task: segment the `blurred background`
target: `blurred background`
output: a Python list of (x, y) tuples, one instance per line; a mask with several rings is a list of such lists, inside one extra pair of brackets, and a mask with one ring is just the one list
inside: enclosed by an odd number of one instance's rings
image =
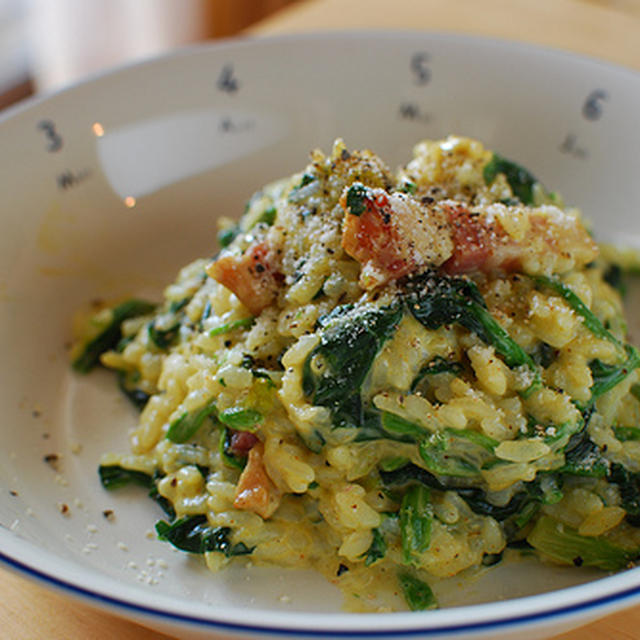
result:
[(455, 31), (532, 42), (592, 55), (637, 68), (640, 64), (640, 0), (451, 0), (0, 0), (0, 109), (36, 92), (55, 90), (105, 68), (155, 55), (186, 44), (247, 33), (262, 35), (328, 29), (401, 28)]
[(0, 109), (36, 92), (53, 90), (74, 82), (87, 75), (115, 65), (151, 56), (185, 44), (234, 35), (298, 0), (0, 0)]

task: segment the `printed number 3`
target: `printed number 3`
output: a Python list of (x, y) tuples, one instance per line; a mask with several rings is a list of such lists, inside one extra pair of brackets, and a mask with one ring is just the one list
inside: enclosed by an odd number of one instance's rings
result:
[(63, 144), (62, 137), (58, 134), (52, 121), (48, 120), (43, 120), (38, 123), (37, 127), (44, 132), (47, 140), (47, 151), (51, 152), (55, 152), (61, 149)]

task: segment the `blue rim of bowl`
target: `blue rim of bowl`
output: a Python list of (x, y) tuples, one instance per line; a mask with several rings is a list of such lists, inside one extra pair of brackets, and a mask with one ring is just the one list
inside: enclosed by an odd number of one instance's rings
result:
[[(212, 630), (240, 633), (247, 632), (268, 635), (320, 638), (365, 638), (369, 637), (384, 638), (454, 635), (462, 633), (476, 633), (521, 626), (534, 622), (549, 622), (567, 617), (574, 617), (580, 613), (620, 603), (640, 596), (640, 584), (601, 596), (536, 612), (506, 615), (490, 620), (466, 623), (445, 624), (433, 627), (418, 626), (410, 629), (382, 628), (361, 630), (344, 628), (319, 629), (236, 623), (188, 614), (182, 614), (131, 602), (84, 587), (54, 576), (13, 558), (0, 551), (0, 561), (14, 571), (86, 601), (108, 606), (116, 611), (125, 611), (149, 619), (161, 620), (168, 623), (187, 624)], [(428, 616), (429, 612), (423, 612), (420, 617)], [(380, 621), (378, 627), (385, 626)], [(527, 598), (519, 598), (512, 601), (522, 600)]]
[[(305, 627), (247, 624), (164, 610), (118, 598), (55, 576), (10, 556), (0, 550), (0, 562), (13, 571), (86, 602), (108, 607), (115, 612), (134, 614), (143, 618), (177, 624), (187, 624), (200, 628), (237, 633), (253, 633), (278, 637), (289, 636), (316, 638), (363, 638), (367, 637), (386, 638), (453, 635), (464, 633), (478, 633), (541, 622), (547, 622), (576, 616), (582, 612), (592, 612), (610, 606), (613, 610), (621, 608), (622, 603), (634, 599), (640, 599), (640, 583), (608, 594), (542, 610), (501, 616), (476, 622), (448, 624), (426, 627), (418, 625), (403, 629), (387, 627), (378, 619), (377, 629), (355, 629), (334, 627), (322, 630)], [(399, 37), (449, 40), (535, 52), (567, 60), (571, 63), (586, 63), (616, 73), (622, 73), (637, 80), (640, 76), (637, 70), (619, 63), (560, 48), (494, 37), (448, 31), (390, 30), (363, 29), (347, 31), (321, 31), (298, 34), (239, 37), (184, 46), (176, 50), (94, 73), (71, 85), (31, 97), (0, 111), (0, 124), (33, 108), (37, 108), (50, 99), (124, 71), (136, 70), (164, 62), (168, 59), (195, 55), (237, 47), (268, 45), (284, 42), (293, 44), (325, 38), (340, 40), (357, 38), (365, 40), (372, 37), (386, 37), (391, 39)], [(516, 603), (532, 596), (505, 601)], [(564, 591), (579, 589), (580, 585), (559, 590)], [(423, 618), (430, 613), (412, 613)], [(472, 607), (456, 607), (467, 610)]]

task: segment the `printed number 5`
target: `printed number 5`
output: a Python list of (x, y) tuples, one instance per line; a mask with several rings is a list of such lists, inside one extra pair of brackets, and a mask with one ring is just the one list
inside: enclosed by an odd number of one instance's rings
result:
[(62, 137), (58, 134), (52, 121), (48, 120), (43, 120), (38, 123), (37, 127), (44, 132), (47, 139), (47, 151), (51, 152), (55, 152), (61, 149), (63, 142)]
[(431, 77), (431, 72), (427, 65), (429, 58), (428, 54), (425, 52), (417, 52), (411, 57), (410, 68), (415, 77), (415, 82), (420, 85), (426, 85), (429, 81)]

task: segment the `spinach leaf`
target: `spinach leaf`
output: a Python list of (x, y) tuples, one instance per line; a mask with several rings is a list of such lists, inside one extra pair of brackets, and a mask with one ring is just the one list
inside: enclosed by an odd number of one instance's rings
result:
[(417, 186), (414, 182), (409, 181), (405, 181), (401, 187), (400, 190), (401, 192), (413, 195), (416, 193), (418, 187)]
[(208, 552), (221, 552), (228, 558), (233, 556), (246, 555), (252, 553), (254, 547), (249, 547), (241, 542), (232, 545), (229, 539), (231, 532), (230, 527), (210, 527), (205, 515), (198, 515), (194, 516), (186, 516), (172, 523), (168, 523), (162, 520), (156, 523), (156, 531), (160, 540), (168, 542), (180, 550), (196, 554), (202, 554)]
[(627, 359), (619, 365), (612, 365), (603, 363), (598, 359), (592, 360), (589, 364), (593, 379), (593, 384), (591, 388), (591, 402), (595, 401), (598, 397), (615, 387), (640, 366), (640, 355), (636, 349), (630, 345), (625, 345), (624, 349), (627, 355)]
[(434, 594), (428, 584), (406, 571), (398, 572), (398, 580), (408, 607), (413, 611), (433, 609), (437, 608), (438, 604)]
[(459, 324), (477, 335), (483, 342), (494, 347), (497, 353), (501, 355), (510, 368), (525, 366), (533, 373), (533, 382), (522, 394), (526, 396), (541, 386), (540, 374), (533, 360), (509, 335), (491, 315), (475, 283), (467, 278), (428, 272), (417, 277), (405, 281), (406, 294), (404, 300), (408, 310), (429, 330), (434, 330), (444, 325)]
[(594, 314), (570, 288), (556, 279), (542, 276), (534, 278), (538, 285), (548, 287), (565, 299), (574, 311), (582, 317), (584, 325), (597, 337), (608, 341), (623, 349), (626, 356), (625, 360), (619, 364), (606, 364), (597, 359), (592, 360), (589, 364), (593, 379), (593, 384), (591, 388), (591, 399), (587, 405), (576, 404), (583, 409), (591, 405), (598, 397), (612, 389), (625, 379), (630, 373), (640, 366), (640, 355), (634, 347), (628, 344), (622, 345), (619, 340), (608, 331)]
[(640, 474), (630, 472), (622, 465), (615, 463), (611, 465), (607, 480), (618, 485), (621, 501), (621, 506), (627, 513), (626, 520), (633, 526), (640, 527)]
[(177, 313), (186, 307), (189, 302), (191, 301), (192, 297), (186, 297), (179, 300), (175, 300), (170, 303), (169, 308), (169, 313)]
[(504, 505), (495, 505), (487, 500), (486, 494), (482, 489), (476, 488), (461, 488), (456, 491), (465, 501), (474, 513), (479, 515), (490, 516), (499, 521), (503, 521), (520, 513), (531, 500), (531, 495), (529, 491), (520, 491), (514, 494), (510, 501)]
[(498, 564), (502, 561), (503, 557), (503, 552), (498, 553), (485, 553), (482, 558), (481, 562), (482, 566), (489, 567), (494, 566)]
[(275, 221), (277, 213), (276, 207), (272, 206), (265, 209), (259, 216), (256, 220), (253, 226), (258, 224), (263, 223), (271, 227)]
[(381, 424), (386, 433), (398, 436), (416, 441), (429, 435), (429, 433), (423, 426), (411, 422), (393, 413), (383, 411), (381, 414)]
[(440, 356), (436, 356), (422, 367), (411, 384), (411, 391), (414, 391), (426, 376), (441, 374), (442, 373), (450, 373), (454, 375), (459, 375), (463, 369), (462, 364), (458, 362), (448, 360)]
[(157, 327), (155, 320), (148, 324), (148, 335), (151, 340), (159, 349), (164, 350), (168, 349), (177, 338), (181, 324), (180, 320), (176, 318), (169, 327), (162, 329)]
[(446, 481), (418, 466), (410, 463), (402, 467), (389, 471), (380, 470), (379, 473), (384, 486), (388, 488), (404, 487), (419, 484), (441, 491), (454, 491), (463, 499), (474, 513), (485, 516), (490, 516), (502, 522), (509, 538), (513, 537), (535, 513), (541, 504), (553, 504), (563, 497), (560, 488), (561, 477), (551, 474), (539, 474), (533, 482), (523, 483), (523, 489), (514, 494), (509, 502), (503, 505), (495, 505), (488, 500), (485, 491), (478, 487), (464, 486), (449, 476)]
[(171, 423), (165, 437), (175, 443), (184, 443), (196, 434), (202, 425), (206, 418), (216, 413), (215, 401), (211, 401), (202, 408), (190, 412), (186, 411)]
[(580, 535), (577, 531), (544, 514), (537, 521), (533, 529), (527, 537), (527, 541), (538, 551), (559, 563), (580, 566), (587, 566), (596, 567), (606, 571), (616, 571), (624, 568), (638, 557), (638, 550), (629, 550), (614, 544), (604, 537), (588, 537)]
[(531, 491), (524, 490), (514, 495), (508, 504), (500, 506), (495, 505), (487, 500), (485, 491), (478, 487), (467, 487), (453, 483), (447, 484), (432, 473), (412, 463), (410, 463), (402, 467), (389, 471), (380, 470), (379, 473), (384, 486), (388, 488), (401, 487), (417, 483), (441, 491), (454, 491), (467, 502), (472, 511), (481, 515), (487, 515), (501, 521), (519, 512), (530, 498), (530, 493), (535, 493), (535, 490)]
[(229, 333), (237, 329), (244, 328), (248, 328), (252, 326), (256, 318), (252, 317), (243, 318), (228, 322), (224, 324), (214, 328), (209, 331), (209, 336), (213, 337), (224, 334)]
[(493, 453), (495, 449), (500, 443), (496, 440), (478, 431), (471, 429), (455, 429), (446, 427), (443, 431), (444, 435), (450, 439), (461, 441), (467, 441), (481, 448), (490, 453)]
[[(341, 418), (339, 413), (337, 425), (347, 427), (357, 427), (357, 433), (353, 441), (359, 442), (382, 439), (392, 440), (399, 442), (414, 443), (429, 433), (419, 425), (410, 422), (394, 414), (379, 411), (373, 408), (364, 408), (353, 405), (349, 418)], [(357, 421), (353, 419), (357, 416)]]
[(239, 235), (241, 231), (238, 226), (233, 226), (222, 230), (218, 232), (217, 238), (219, 245), (223, 248), (225, 248), (231, 244), (235, 238)]
[(132, 484), (149, 489), (153, 486), (153, 481), (152, 476), (141, 471), (124, 468), (118, 465), (100, 465), (98, 471), (101, 483), (104, 488), (110, 490), (114, 490)]
[(141, 374), (137, 371), (132, 372), (131, 371), (118, 371), (118, 385), (123, 394), (126, 396), (137, 409), (142, 410), (146, 405), (150, 397), (148, 393), (137, 387), (136, 384), (139, 380)]
[(558, 351), (546, 342), (540, 341), (535, 350), (531, 355), (532, 358), (536, 364), (546, 369), (556, 360)]
[(394, 456), (396, 457), (385, 458), (380, 461), (379, 466), (380, 470), (386, 472), (390, 472), (406, 466), (410, 461), (407, 457), (401, 456)]
[(314, 195), (320, 190), (321, 184), (317, 177), (307, 173), (304, 173), (300, 181), (290, 192), (288, 196), (289, 203), (300, 204), (305, 200)]
[(528, 170), (494, 152), (490, 161), (483, 169), (483, 177), (486, 185), (491, 185), (499, 173), (504, 175), (514, 195), (521, 202), (526, 205), (530, 205), (534, 203), (533, 190), (535, 184), (539, 182)]
[(475, 488), (463, 489), (457, 491), (475, 513), (490, 516), (501, 522), (508, 540), (513, 540), (523, 528), (539, 510), (543, 504), (555, 504), (564, 497), (561, 490), (562, 482), (562, 477), (556, 474), (548, 473), (541, 473), (531, 482), (523, 483), (522, 490), (515, 493), (507, 504), (498, 506), (488, 501), (484, 492)]
[(613, 288), (618, 291), (622, 298), (626, 297), (627, 287), (624, 278), (624, 271), (620, 265), (615, 264), (611, 264), (606, 270), (603, 275), (603, 279)]
[(99, 362), (100, 355), (116, 347), (122, 337), (121, 324), (128, 319), (148, 314), (155, 309), (156, 305), (143, 300), (131, 299), (113, 308), (100, 332), (84, 346), (81, 352), (72, 362), (73, 369), (81, 373), (87, 373), (95, 367)]
[(591, 439), (585, 424), (582, 430), (572, 435), (565, 449), (565, 464), (557, 472), (563, 474), (586, 477), (606, 477), (609, 471), (609, 462), (603, 457), (600, 449)]
[(176, 515), (175, 511), (170, 501), (159, 493), (157, 486), (157, 477), (154, 481), (152, 486), (149, 491), (148, 496), (159, 505), (166, 515), (171, 521), (175, 519)]
[(368, 197), (368, 189), (363, 184), (356, 182), (351, 185), (347, 191), (346, 198), (346, 208), (351, 215), (360, 216), (365, 212), (367, 206), (366, 201)]
[(475, 477), (479, 475), (481, 467), (495, 459), (493, 453), (495, 448), (499, 443), (495, 440), (477, 431), (466, 429), (455, 429), (447, 428), (431, 435), (419, 443), (419, 453), (427, 469), (434, 474), (455, 477)]
[(431, 530), (433, 518), (433, 507), (431, 503), (429, 489), (420, 483), (409, 487), (404, 496), (401, 504), (399, 516), (403, 559), (404, 564), (413, 564), (416, 560), (415, 556), (423, 553), (429, 548), (431, 536)]
[(152, 499), (160, 506), (168, 517), (172, 519), (175, 518), (175, 512), (170, 502), (164, 497), (159, 494), (157, 487), (157, 481), (161, 476), (156, 473), (152, 476), (146, 473), (140, 471), (124, 468), (118, 465), (100, 465), (98, 471), (101, 483), (104, 488), (108, 490), (116, 490), (128, 485), (137, 485), (149, 490), (148, 495)]
[(210, 300), (207, 300), (202, 312), (198, 325), (199, 330), (203, 332), (204, 321), (208, 319), (211, 315), (213, 311), (212, 305)]
[(261, 380), (263, 384), (265, 384), (267, 389), (275, 389), (276, 385), (271, 377), (274, 372), (256, 365), (256, 361), (250, 354), (243, 354), (242, 365), (246, 369), (250, 370), (254, 378)]
[(446, 436), (439, 432), (419, 443), (419, 453), (427, 469), (434, 474), (455, 477), (461, 477), (474, 478), (479, 476), (480, 468), (473, 462), (460, 455), (451, 452)]
[(261, 422), (263, 417), (261, 413), (251, 408), (231, 407), (222, 411), (218, 415), (218, 419), (224, 424), (233, 429), (240, 430), (252, 430)]
[(614, 426), (613, 429), (616, 438), (622, 442), (632, 441), (636, 441), (640, 440), (640, 428), (636, 427), (620, 426)]
[(222, 459), (225, 464), (230, 467), (242, 470), (246, 464), (246, 457), (242, 457), (235, 455), (231, 452), (231, 430), (226, 427), (223, 427), (220, 437), (219, 444), (219, 451)]
[(533, 279), (539, 287), (547, 287), (562, 297), (577, 314), (582, 317), (583, 323), (596, 337), (608, 340), (617, 345), (619, 342), (602, 324), (592, 311), (588, 308), (580, 298), (571, 288), (564, 284), (558, 279), (546, 276), (537, 276)]
[(373, 537), (372, 542), (368, 550), (363, 555), (365, 559), (365, 566), (370, 566), (385, 556), (387, 551), (387, 544), (381, 532), (377, 527), (372, 530)]
[(345, 304), (319, 320), (321, 331), (320, 341), (307, 358), (303, 366), (303, 391), (313, 404), (331, 408), (335, 427), (358, 427), (364, 424), (364, 409), (361, 402), (360, 390), (377, 354), (385, 343), (394, 333), (402, 317), (402, 308), (398, 305), (380, 308), (372, 307), (357, 309)]
[(192, 297), (186, 297), (179, 300), (172, 301), (166, 312), (156, 317), (147, 327), (149, 338), (156, 347), (162, 350), (167, 350), (175, 341), (179, 334), (182, 323), (185, 318), (184, 309), (190, 301)]
[(435, 475), (424, 469), (412, 463), (387, 471), (383, 470), (378, 471), (385, 487), (402, 487), (412, 483), (420, 483), (428, 487), (442, 491), (445, 491), (449, 488), (439, 480)]

